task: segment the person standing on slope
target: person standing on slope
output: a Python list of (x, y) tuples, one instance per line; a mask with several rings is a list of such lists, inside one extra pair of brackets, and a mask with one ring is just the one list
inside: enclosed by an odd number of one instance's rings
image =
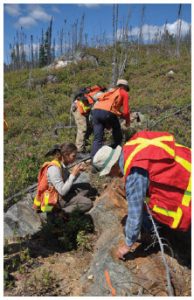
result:
[(93, 158), (96, 153), (103, 145), (103, 139), (105, 127), (107, 129), (112, 129), (113, 143), (112, 147), (114, 148), (121, 144), (122, 140), (122, 134), (120, 122), (118, 117), (124, 118), (126, 122), (126, 126), (130, 126), (130, 119), (129, 98), (128, 94), (129, 86), (127, 81), (123, 79), (119, 79), (115, 87), (106, 92), (99, 97), (97, 102), (94, 105), (92, 111), (92, 115), (94, 135), (94, 139), (92, 147), (91, 155)]
[(74, 100), (72, 106), (72, 112), (77, 128), (76, 141), (75, 143), (77, 147), (78, 151), (78, 158), (84, 158), (86, 154), (86, 147), (88, 140), (90, 136), (93, 131), (92, 125), (90, 121), (90, 115), (91, 109), (96, 100), (96, 97), (103, 93), (106, 89), (107, 88), (97, 85), (89, 87), (80, 89), (80, 91), (75, 95)]

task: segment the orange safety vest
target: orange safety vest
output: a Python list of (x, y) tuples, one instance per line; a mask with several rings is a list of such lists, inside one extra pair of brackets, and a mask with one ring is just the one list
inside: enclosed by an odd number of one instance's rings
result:
[(107, 92), (106, 92), (98, 98), (99, 101), (95, 103), (93, 109), (100, 109), (112, 112), (113, 113), (118, 116), (122, 116), (122, 112), (120, 110), (122, 106), (122, 98), (120, 94), (120, 88), (114, 88)]
[(54, 160), (50, 162), (45, 162), (41, 168), (38, 175), (38, 182), (37, 193), (34, 199), (34, 203), (33, 208), (37, 210), (41, 210), (43, 212), (48, 212), (52, 211), (53, 207), (56, 206), (58, 199), (59, 194), (58, 193), (56, 189), (51, 184), (49, 187), (48, 182), (47, 175), (47, 171), (50, 166), (56, 166), (60, 168), (61, 168), (61, 164), (56, 160)]
[(191, 150), (184, 146), (175, 143), (174, 137), (170, 134), (166, 132), (157, 132), (143, 131), (134, 135), (123, 147), (124, 159), (124, 172), (125, 178), (129, 175), (132, 167), (139, 167), (148, 171), (150, 183), (148, 193), (148, 205), (155, 219), (171, 228), (186, 231), (190, 227), (191, 221)]
[(102, 90), (102, 87), (96, 85), (88, 88), (89, 92), (84, 94), (84, 95), (87, 100), (81, 100), (77, 99), (76, 102), (75, 100), (76, 106), (81, 115), (86, 115), (90, 112), (91, 108), (94, 103), (94, 97), (98, 92)]
[(86, 115), (90, 112), (91, 108), (91, 107), (88, 103), (87, 101), (75, 100), (75, 102), (77, 109), (80, 113), (80, 114), (85, 115)]

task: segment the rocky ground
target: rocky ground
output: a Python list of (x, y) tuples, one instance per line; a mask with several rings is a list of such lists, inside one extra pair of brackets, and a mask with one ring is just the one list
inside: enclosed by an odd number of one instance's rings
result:
[[(166, 269), (163, 262), (159, 245), (152, 246), (150, 241), (146, 243), (138, 242), (136, 251), (130, 254), (126, 261), (119, 261), (115, 255), (116, 245), (122, 240), (124, 219), (126, 214), (126, 205), (118, 182), (110, 182), (109, 178), (100, 179), (97, 175), (90, 173), (91, 185), (97, 189), (98, 194), (94, 200), (94, 208), (90, 215), (94, 221), (92, 226), (89, 219), (80, 218), (80, 223), (76, 226), (81, 226), (81, 233), (76, 229), (77, 239), (75, 244), (75, 232), (72, 233), (72, 245), (67, 237), (63, 235), (63, 231), (67, 233), (69, 227), (75, 228), (71, 220), (66, 220), (63, 227), (49, 228), (48, 226), (33, 238), (25, 239), (5, 245), (4, 259), (5, 263), (5, 285), (4, 296), (11, 296), (123, 296), (169, 296), (169, 291), (166, 276)], [(190, 236), (182, 234), (175, 234), (163, 227), (160, 234), (167, 239), (168, 247), (166, 247), (165, 256), (170, 272), (170, 285), (175, 296), (191, 296), (191, 253), (189, 240)], [(90, 229), (83, 233), (83, 225)], [(91, 172), (90, 167), (87, 172)]]

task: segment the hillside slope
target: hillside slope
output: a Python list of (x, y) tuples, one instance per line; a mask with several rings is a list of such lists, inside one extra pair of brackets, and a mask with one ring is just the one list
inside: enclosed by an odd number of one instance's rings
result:
[[(75, 142), (75, 128), (66, 128), (55, 130), (57, 126), (62, 126), (71, 124), (70, 108), (72, 95), (78, 88), (89, 85), (100, 84), (108, 86), (111, 81), (111, 54), (110, 49), (106, 50), (88, 49), (89, 54), (95, 54), (98, 58), (99, 65), (97, 66), (90, 61), (81, 61), (77, 63), (72, 63), (65, 68), (60, 70), (53, 70), (39, 69), (18, 71), (5, 73), (4, 80), (4, 108), (9, 128), (8, 132), (4, 135), (4, 167), (5, 183), (4, 188), (5, 198), (26, 187), (36, 181), (38, 169), (44, 160), (44, 155), (51, 146), (56, 143), (61, 143), (65, 141)], [(144, 46), (139, 53), (131, 49), (128, 60), (128, 64), (123, 77), (128, 80), (131, 88), (130, 93), (130, 106), (132, 111), (140, 111), (148, 117), (148, 129), (157, 130), (168, 131), (175, 134), (177, 141), (190, 147), (191, 141), (191, 114), (190, 110), (191, 98), (191, 60), (190, 55), (187, 51), (178, 60), (177, 58), (160, 54), (158, 50), (150, 46)], [(56, 76), (58, 82), (54, 83), (48, 83), (41, 86), (41, 80), (51, 74)], [(36, 85), (28, 87), (29, 78), (36, 79)], [(174, 76), (167, 76), (170, 69), (174, 72)], [(180, 112), (179, 108), (184, 108)]]
[[(115, 213), (119, 211), (117, 202), (126, 204), (125, 200), (120, 202), (119, 190), (109, 178), (99, 178), (98, 174), (91, 174), (91, 166), (89, 161), (88, 166), (89, 177), (92, 187), (96, 188), (100, 197), (94, 201), (96, 208), (93, 212), (100, 212), (94, 220), (98, 221), (102, 228), (110, 232), (101, 235), (98, 226), (93, 227), (83, 219), (75, 215), (55, 228), (48, 222), (37, 237), (16, 240), (13, 244), (5, 241), (4, 263), (5, 287), (5, 296), (68, 296), (93, 295), (95, 288), (98, 295), (111, 295), (111, 289), (105, 282), (105, 278), (98, 276), (98, 271), (104, 258), (110, 259), (110, 245), (114, 240), (111, 235), (113, 232), (110, 219), (114, 222)], [(90, 61), (82, 61), (70, 64), (66, 68), (59, 70), (39, 69), (18, 71), (5, 73), (4, 80), (4, 108), (9, 128), (4, 137), (4, 193), (6, 198), (36, 182), (39, 168), (44, 161), (44, 155), (52, 145), (66, 141), (75, 142), (76, 128), (67, 126), (74, 124), (70, 114), (70, 107), (73, 94), (78, 88), (90, 85), (99, 84), (108, 86), (111, 81), (111, 50), (88, 49), (88, 54), (98, 57), (98, 67)], [(169, 131), (174, 134), (178, 143), (183, 143), (190, 148), (191, 142), (191, 58), (188, 52), (183, 53), (179, 60), (171, 56), (162, 55), (156, 48), (149, 46), (144, 46), (140, 52), (130, 51), (127, 67), (123, 76), (130, 83), (130, 106), (132, 111), (139, 111), (147, 117), (147, 128), (153, 130)], [(146, 245), (144, 250), (141, 246), (134, 257), (126, 262), (118, 262), (111, 251), (112, 260), (109, 266), (119, 264), (114, 276), (114, 268), (109, 272), (113, 286), (120, 295), (148, 296), (167, 296), (164, 266), (160, 263), (161, 253), (157, 246), (153, 247)], [(191, 296), (190, 233), (184, 236), (167, 231), (163, 228), (163, 234), (168, 245), (165, 256), (170, 267), (172, 284), (176, 296)], [(123, 277), (123, 271), (119, 272), (121, 266), (127, 268), (130, 275), (131, 281), (120, 280), (119, 275)], [(56, 76), (56, 82), (45, 83), (49, 75)], [(123, 233), (123, 223), (119, 221), (115, 226), (115, 230), (119, 229)], [(14, 198), (15, 201), (21, 200), (23, 196)], [(103, 260), (95, 260), (101, 254)], [(103, 225), (102, 218), (109, 224)], [(107, 196), (102, 195), (104, 188)], [(104, 212), (101, 208), (104, 200)], [(112, 200), (114, 205), (110, 206)], [(101, 276), (105, 273), (100, 272)]]

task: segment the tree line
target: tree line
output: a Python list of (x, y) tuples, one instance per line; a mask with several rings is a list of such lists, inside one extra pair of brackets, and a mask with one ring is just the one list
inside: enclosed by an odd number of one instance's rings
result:
[[(9, 63), (5, 64), (5, 71), (10, 70), (15, 70), (29, 68), (43, 67), (50, 64), (58, 57), (65, 56), (68, 60), (68, 57), (74, 55), (76, 51), (87, 47), (104, 48), (111, 46), (113, 51), (112, 52), (112, 83), (115, 83), (116, 79), (124, 72), (131, 46), (135, 47), (138, 52), (140, 51), (140, 47), (144, 44), (143, 31), (143, 27), (145, 23), (146, 5), (142, 5), (141, 12), (141, 16), (139, 26), (139, 34), (135, 38), (132, 34), (132, 27), (129, 25), (131, 13), (129, 9), (127, 19), (121, 26), (118, 26), (119, 22), (119, 4), (113, 4), (112, 9), (112, 39), (108, 38), (105, 31), (98, 36), (94, 36), (88, 39), (88, 35), (84, 30), (85, 16), (84, 14), (72, 24), (69, 31), (67, 27), (67, 21), (65, 18), (63, 27), (58, 32), (57, 37), (53, 37), (53, 19), (51, 19), (46, 30), (42, 30), (40, 38), (36, 38), (31, 34), (27, 41), (27, 37), (22, 27), (17, 31), (13, 42), (9, 46), (10, 53), (6, 55)], [(177, 31), (176, 35), (170, 34), (167, 27), (167, 20), (163, 32), (158, 31), (153, 38), (148, 39), (147, 44), (152, 44), (157, 45), (159, 50), (169, 51), (168, 54), (175, 55), (178, 57), (181, 55), (181, 45), (184, 44), (189, 52), (191, 49), (191, 26), (184, 38), (181, 34), (182, 20), (182, 6), (180, 3), (177, 15)], [(120, 33), (118, 35), (118, 28)], [(150, 35), (148, 31), (148, 37)]]

